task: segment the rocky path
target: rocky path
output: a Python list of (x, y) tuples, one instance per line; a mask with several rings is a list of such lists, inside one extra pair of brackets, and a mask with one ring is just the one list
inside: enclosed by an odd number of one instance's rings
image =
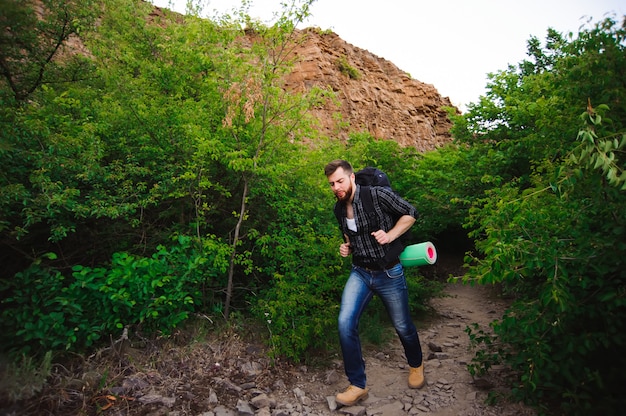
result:
[(425, 361), (426, 386), (417, 391), (407, 388), (408, 370), (402, 347), (394, 333), (392, 342), (384, 346), (364, 351), (368, 378), (369, 398), (353, 407), (338, 407), (334, 395), (347, 387), (340, 356), (329, 356), (317, 369), (281, 362), (271, 365), (263, 346), (249, 344), (236, 334), (219, 334), (217, 338), (195, 343), (185, 337), (154, 348), (129, 348), (123, 353), (104, 352), (83, 363), (80, 373), (74, 373), (61, 366), (55, 369), (47, 387), (38, 398), (0, 409), (0, 416), (25, 416), (45, 414), (79, 415), (98, 414), (117, 416), (269, 416), (378, 415), (385, 416), (408, 415), (445, 416), (535, 416), (533, 411), (518, 404), (503, 402), (495, 406), (484, 404), (488, 395), (505, 391), (502, 369), (491, 370), (489, 379), (473, 380), (466, 367), (473, 357), (465, 327), (477, 322), (482, 330), (488, 330), (490, 322), (501, 316), (507, 304), (488, 288), (457, 285), (446, 286), (447, 296), (431, 300), (431, 305), (436, 312), (428, 321), (417, 320)]
[(503, 403), (493, 406), (485, 404), (488, 394), (503, 391), (504, 387), (498, 385), (498, 368), (494, 378), (474, 380), (466, 368), (473, 355), (469, 347), (469, 338), (465, 330), (467, 325), (478, 323), (483, 330), (488, 330), (490, 322), (501, 315), (505, 307), (505, 302), (494, 296), (490, 288), (459, 285), (446, 286), (447, 297), (434, 299), (430, 302), (437, 312), (436, 317), (430, 322), (418, 324), (425, 358), (425, 372), (427, 384), (422, 390), (407, 389), (407, 379), (408, 370), (401, 345), (396, 337), (393, 343), (378, 351), (367, 351), (365, 355), (370, 393), (368, 399), (353, 407), (338, 407), (334, 399), (335, 394), (347, 386), (340, 361), (336, 359), (335, 368), (323, 374), (309, 374), (302, 372), (292, 389), (293, 400), (289, 406), (283, 406), (283, 413), (267, 413), (283, 415), (330, 415), (334, 414), (391, 416), (398, 415), (461, 416), (502, 416), (523, 415), (530, 416), (535, 414), (532, 410), (515, 403)]

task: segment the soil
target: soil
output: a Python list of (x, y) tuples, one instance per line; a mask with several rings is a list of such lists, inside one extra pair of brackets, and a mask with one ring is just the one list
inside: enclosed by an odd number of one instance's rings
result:
[[(0, 404), (0, 415), (137, 415), (198, 415), (202, 416), (255, 415), (271, 416), (330, 415), (337, 414), (463, 416), (494, 415), (535, 415), (532, 409), (506, 401), (508, 373), (502, 368), (492, 369), (488, 375), (475, 380), (466, 369), (474, 356), (465, 327), (476, 322), (483, 331), (490, 331), (489, 323), (501, 316), (508, 303), (491, 288), (447, 283), (444, 297), (432, 299), (430, 303), (434, 312), (426, 318), (416, 319), (424, 354), (427, 385), (418, 391), (407, 388), (408, 369), (401, 345), (396, 336), (382, 347), (365, 347), (364, 352), (370, 392), (368, 399), (350, 408), (337, 407), (333, 395), (347, 387), (340, 356), (317, 358), (316, 364), (308, 367), (280, 361), (270, 362), (263, 346), (243, 339), (235, 330), (220, 333), (219, 337), (208, 334), (182, 334), (161, 344), (150, 341), (117, 343), (93, 356), (53, 367), (53, 374), (38, 397), (5, 407)], [(489, 398), (501, 399), (494, 405), (486, 404)], [(267, 397), (268, 402), (263, 405), (262, 397)]]
[[(465, 331), (467, 326), (476, 322), (483, 331), (490, 332), (489, 324), (504, 313), (507, 301), (497, 296), (497, 291), (489, 287), (449, 284), (445, 288), (446, 296), (430, 300), (435, 312), (428, 320), (417, 323), (425, 361), (425, 373), (427, 384), (423, 389), (416, 391), (407, 388), (408, 369), (402, 347), (396, 336), (389, 345), (379, 349), (368, 349), (364, 354), (370, 392), (368, 399), (360, 404), (366, 407), (367, 414), (395, 415), (408, 414), (439, 416), (476, 416), (480, 415), (507, 416), (529, 416), (537, 414), (534, 410), (517, 403), (510, 402), (506, 399), (509, 388), (506, 380), (510, 374), (500, 367), (492, 368), (488, 374), (477, 378), (472, 377), (467, 368), (474, 355), (468, 335)], [(304, 392), (316, 392), (321, 396), (332, 396), (348, 386), (339, 358), (336, 363), (338, 382), (328, 382), (329, 372), (323, 377), (319, 374), (300, 377), (297, 384)], [(326, 400), (323, 404), (328, 414), (332, 414)], [(392, 406), (398, 402), (402, 404), (402, 408)], [(495, 404), (488, 404), (490, 398), (495, 399)], [(420, 398), (426, 398), (426, 404), (420, 402)], [(431, 351), (441, 348), (440, 352)]]

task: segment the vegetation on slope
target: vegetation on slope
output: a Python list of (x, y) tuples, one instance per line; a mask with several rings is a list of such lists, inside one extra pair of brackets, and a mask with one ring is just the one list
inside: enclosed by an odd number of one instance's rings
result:
[[(515, 370), (515, 397), (552, 412), (610, 414), (625, 403), (617, 391), (624, 362), (626, 218), (625, 127), (625, 27), (611, 18), (590, 25), (571, 37), (549, 30), (544, 44), (533, 38), (528, 43), (529, 59), (490, 76), (487, 94), (464, 115), (452, 114), (455, 144), (424, 155), (355, 131), (346, 145), (316, 134), (307, 110), (332, 97), (331, 91), (315, 90), (303, 95), (287, 94), (280, 86), (281, 75), (290, 68), (287, 48), (296, 41), (294, 27), (308, 12), (309, 0), (286, 10), (273, 26), (267, 27), (242, 16), (213, 21), (168, 13), (153, 14), (150, 4), (129, 0), (107, 0), (103, 2), (42, 1), (44, 12), (35, 23), (30, 3), (7, 0), (0, 43), (0, 151), (3, 163), (0, 179), (0, 219), (2, 316), (1, 321), (2, 354), (33, 368), (32, 359), (50, 363), (51, 353), (86, 352), (129, 331), (146, 336), (166, 335), (200, 315), (232, 323), (252, 320), (268, 328), (267, 341), (273, 355), (301, 361), (318, 349), (336, 348), (335, 329), (338, 303), (348, 263), (336, 253), (340, 241), (332, 211), (333, 199), (323, 176), (324, 163), (340, 156), (358, 166), (377, 165), (391, 176), (394, 188), (417, 206), (422, 215), (409, 239), (441, 241), (462, 231), (474, 241), (475, 249), (468, 252), (465, 282), (501, 285), (516, 301), (494, 325), (495, 338), (467, 329), (471, 338), (483, 346), (469, 370), (486, 372), (492, 364), (503, 363)], [(417, 311), (436, 292), (436, 284), (410, 269), (412, 304)], [(79, 39), (87, 53), (72, 53), (62, 47)], [(34, 377), (41, 382), (46, 365)]]

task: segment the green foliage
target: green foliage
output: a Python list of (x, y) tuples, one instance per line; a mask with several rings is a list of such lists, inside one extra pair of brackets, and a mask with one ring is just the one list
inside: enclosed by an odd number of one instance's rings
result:
[(358, 80), (361, 75), (357, 68), (355, 68), (350, 64), (345, 56), (341, 56), (337, 61), (337, 66), (340, 72), (346, 75), (351, 79)]
[(468, 335), (470, 342), (470, 349), (474, 351), (474, 356), (471, 363), (467, 365), (469, 373), (472, 377), (485, 375), (493, 366), (502, 364), (504, 351), (502, 349), (498, 349), (496, 339), (492, 334), (487, 332), (476, 323), (466, 326), (465, 331)]
[(90, 66), (87, 60), (79, 54), (68, 54), (63, 52), (63, 46), (71, 37), (90, 30), (95, 21), (97, 9), (93, 6), (98, 2), (71, 0), (42, 0), (41, 5), (45, 12), (35, 13), (34, 3), (15, 0), (2, 0), (1, 6), (3, 11), (0, 17), (0, 26), (4, 28), (0, 36), (0, 68), (1, 84), (6, 87), (0, 95), (5, 98), (10, 94), (11, 98), (19, 102), (24, 102), (43, 84), (70, 82), (85, 76), (85, 69)]
[(6, 403), (13, 403), (22, 400), (30, 399), (42, 390), (48, 377), (50, 376), (52, 367), (52, 354), (49, 350), (41, 359), (37, 359), (24, 355), (17, 360), (6, 363), (1, 361), (0, 366), (0, 400)]
[(336, 317), (338, 313), (337, 287), (332, 287), (332, 283), (326, 276), (327, 271), (322, 269), (315, 275), (306, 280), (301, 276), (285, 276), (276, 274), (271, 289), (265, 293), (263, 299), (259, 299), (258, 303), (255, 307), (257, 314), (261, 314), (266, 320), (269, 331), (269, 344), (271, 348), (271, 355), (275, 357), (283, 356), (298, 361), (306, 357), (309, 352), (316, 349), (326, 349), (335, 343), (336, 339), (328, 336), (336, 327)]
[[(577, 39), (567, 40), (550, 30), (543, 50), (535, 39), (529, 43), (529, 53), (534, 60), (492, 76), (488, 94), (465, 115), (456, 132), (459, 140), (482, 152), (485, 162), (495, 152), (503, 163), (497, 163), (492, 175), (499, 179), (473, 198), (466, 224), (476, 241), (477, 254), (467, 256), (469, 267), (465, 280), (472, 283), (499, 284), (516, 299), (504, 316), (493, 324), (494, 337), (470, 329), (470, 338), (486, 347), (478, 352), (470, 370), (487, 370), (491, 364), (502, 362), (511, 366), (519, 377), (512, 391), (515, 397), (546, 409), (551, 408), (569, 414), (612, 414), (624, 404), (618, 391), (625, 363), (622, 352), (625, 346), (626, 300), (623, 259), (626, 254), (626, 196), (623, 191), (625, 162), (623, 157), (625, 108), (620, 73), (626, 69), (624, 46), (625, 30), (609, 18), (589, 29), (581, 31)], [(607, 103), (592, 108), (592, 102)]]
[(334, 33), (332, 29), (329, 28), (324, 30), (318, 27), (313, 27), (312, 29), (318, 34), (322, 36), (327, 35), (329, 35)]
[[(624, 281), (625, 277), (621, 260), (626, 253), (626, 219), (619, 207), (624, 205), (624, 197), (618, 191), (602, 186), (597, 175), (591, 175), (567, 191), (567, 198), (552, 192), (553, 187), (542, 182), (520, 194), (512, 185), (491, 191), (480, 210), (472, 210), (472, 216), (482, 225), (475, 235), (485, 235), (476, 245), (484, 257), (477, 260), (466, 276), (483, 284), (500, 283), (518, 299), (494, 328), (500, 342), (507, 345), (500, 357), (520, 373), (521, 386), (517, 391), (518, 397), (537, 402), (559, 400), (564, 408), (589, 408), (598, 405), (596, 398), (600, 391), (610, 391), (620, 377), (613, 369), (625, 364), (619, 352), (624, 346), (626, 339), (622, 334), (626, 326)], [(494, 357), (478, 357), (483, 364), (488, 364)]]
[(199, 246), (191, 237), (179, 236), (169, 249), (161, 245), (151, 257), (142, 257), (125, 253), (115, 253), (109, 267), (87, 267), (75, 265), (72, 269), (71, 277), (66, 277), (60, 272), (35, 263), (28, 269), (19, 273), (3, 290), (11, 293), (2, 303), (2, 330), (3, 346), (13, 354), (22, 353), (37, 354), (41, 351), (58, 350), (82, 350), (91, 346), (102, 337), (117, 336), (124, 327), (131, 327), (149, 334), (161, 333), (166, 335), (188, 318), (189, 314), (203, 306), (205, 310), (215, 306), (211, 291), (224, 285), (217, 278), (225, 272), (230, 249), (213, 237), (204, 238)]
[(412, 311), (415, 315), (419, 315), (429, 311), (428, 300), (437, 297), (442, 296), (443, 292), (443, 285), (440, 281), (425, 278), (421, 273), (420, 268), (416, 267), (408, 267), (404, 269), (407, 283), (409, 298), (409, 304)]
[(499, 154), (492, 152), (491, 163), (487, 163), (483, 156), (482, 149), (475, 147), (464, 149), (454, 145), (450, 145), (434, 151), (426, 153), (416, 160), (413, 168), (405, 170), (404, 179), (409, 185), (406, 194), (406, 198), (413, 201), (420, 214), (416, 224), (419, 233), (426, 236), (439, 234), (462, 223), (466, 217), (470, 206), (483, 191), (499, 180), (497, 176)]
[(253, 311), (259, 320), (266, 323), (270, 333), (269, 344), (273, 357), (286, 357), (297, 360), (307, 359), (312, 350), (327, 348), (334, 344), (334, 338), (327, 335), (336, 332), (336, 321), (343, 280), (337, 276), (342, 274), (343, 264), (337, 249), (340, 239), (332, 212), (332, 199), (323, 176), (324, 152), (308, 152), (307, 164), (297, 156), (303, 149), (299, 144), (277, 156), (273, 169), (275, 175), (272, 181), (263, 180), (264, 198), (258, 210), (268, 213), (263, 218), (267, 223), (266, 232), (257, 239), (255, 251), (263, 259), (261, 271), (267, 280), (258, 296), (253, 297)]
[[(100, 303), (98, 297), (87, 296), (86, 302), (84, 296), (91, 293), (95, 290), (89, 287), (83, 288), (81, 284), (72, 291), (80, 289), (76, 295), (66, 288), (65, 277), (58, 271), (50, 271), (35, 263), (31, 268), (17, 274), (12, 288), (2, 288), (11, 290), (11, 295), (3, 300), (2, 325), (3, 346), (10, 349), (11, 354), (20, 353), (39, 354), (43, 351), (70, 349), (78, 343), (84, 346), (92, 345), (100, 336), (104, 325), (100, 319), (89, 319), (96, 318), (93, 314), (99, 312)], [(76, 299), (77, 294), (80, 298)]]
[(599, 170), (604, 174), (609, 185), (617, 187), (622, 190), (626, 190), (626, 170), (623, 168), (626, 164), (622, 155), (626, 152), (626, 133), (614, 134), (599, 138), (596, 132), (596, 128), (601, 127), (603, 119), (601, 114), (608, 110), (608, 106), (601, 105), (596, 108), (589, 107), (581, 116), (587, 127), (580, 131), (577, 138), (582, 142), (579, 151), (570, 153), (570, 159), (574, 166), (579, 165), (584, 165), (589, 168)]

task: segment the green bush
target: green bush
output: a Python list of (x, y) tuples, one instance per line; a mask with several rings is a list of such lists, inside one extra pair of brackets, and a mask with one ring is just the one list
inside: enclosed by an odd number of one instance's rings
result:
[[(501, 320), (493, 326), (500, 345), (504, 344), (501, 358), (520, 374), (520, 383), (514, 392), (518, 398), (538, 404), (544, 401), (551, 403), (557, 401), (567, 412), (609, 410), (616, 405), (610, 397), (619, 397), (618, 388), (626, 361), (621, 352), (626, 346), (626, 292), (623, 287), (626, 281), (622, 260), (626, 254), (626, 217), (618, 207), (623, 204), (623, 196), (614, 190), (603, 188), (596, 179), (580, 181), (584, 198), (562, 197), (546, 191), (524, 197), (508, 187), (493, 193), (494, 198), (481, 211), (481, 223), (490, 225), (481, 230), (486, 234), (478, 246), (485, 255), (468, 274), (467, 278), (477, 278), (482, 283), (502, 283), (517, 299)], [(602, 198), (603, 204), (593, 204), (589, 201)]]
[(361, 75), (359, 71), (351, 65), (350, 64), (345, 56), (340, 57), (337, 62), (338, 69), (339, 67), (340, 72), (346, 75), (351, 79), (359, 80), (357, 79), (359, 79)]
[(468, 254), (467, 281), (501, 285), (515, 300), (504, 316), (493, 324), (495, 339), (470, 327), (470, 338), (483, 346), (470, 367), (472, 371), (487, 370), (493, 363), (507, 363), (518, 376), (512, 383), (514, 397), (537, 406), (543, 411), (568, 414), (616, 414), (625, 404), (620, 388), (626, 363), (622, 352), (626, 346), (626, 302), (624, 260), (626, 253), (626, 195), (623, 188), (626, 182), (624, 150), (626, 145), (624, 91), (620, 74), (626, 67), (624, 48), (625, 27), (608, 18), (581, 31), (576, 39), (564, 37), (549, 29), (545, 47), (536, 39), (529, 40), (529, 55), (532, 60), (490, 76), (492, 81), (480, 103), (470, 106), (470, 110), (454, 128), (457, 139), (479, 152), (477, 161), (487, 166), (492, 159), (495, 170), (489, 170), (484, 182), (493, 184), (473, 197), (466, 226), (476, 240), (477, 253)]
[[(38, 355), (49, 350), (73, 349), (79, 347), (88, 347), (100, 338), (105, 327), (104, 322), (98, 315), (101, 310), (103, 296), (99, 295), (89, 281), (84, 281), (80, 284), (68, 284), (66, 279), (58, 270), (51, 270), (36, 263), (26, 270), (16, 274), (9, 288), (4, 289), (11, 294), (2, 301), (2, 328), (3, 348), (9, 348), (9, 352)], [(94, 277), (98, 274), (103, 275), (102, 269), (88, 277)]]
[[(341, 271), (343, 264), (337, 249), (340, 243), (340, 236), (333, 222), (332, 199), (325, 199), (320, 186), (324, 184), (322, 164), (316, 175), (305, 176), (300, 172), (291, 174), (304, 178), (290, 192), (301, 186), (309, 189), (308, 199), (290, 198), (278, 189), (265, 201), (271, 205), (273, 220), (267, 234), (257, 239), (256, 244), (263, 258), (264, 276), (272, 276), (253, 300), (253, 312), (257, 318), (266, 324), (269, 332), (269, 346), (273, 357), (285, 357), (298, 361), (307, 359), (312, 351), (324, 349), (336, 343), (328, 334), (335, 333), (339, 302), (343, 279)], [(315, 169), (314, 164), (306, 169)]]
[(221, 287), (222, 282), (213, 281), (225, 272), (230, 248), (211, 237), (202, 240), (200, 245), (190, 237), (178, 236), (170, 249), (161, 245), (151, 257), (142, 257), (125, 253), (115, 253), (109, 267), (86, 267), (78, 265), (73, 267), (71, 276), (65, 277), (61, 272), (35, 263), (28, 269), (17, 274), (8, 287), (2, 289), (11, 294), (2, 301), (3, 310), (1, 315), (3, 344), (12, 353), (39, 354), (44, 351), (55, 350), (81, 350), (93, 346), (101, 337), (118, 336), (124, 327), (130, 327), (148, 334), (166, 334), (186, 320), (190, 313), (215, 306), (205, 303), (211, 297), (211, 287)]
[(52, 366), (52, 353), (48, 352), (39, 359), (24, 355), (5, 363), (4, 360), (9, 357), (0, 357), (0, 401), (4, 403), (13, 403), (18, 401), (32, 398), (44, 388), (46, 381), (51, 374)]

